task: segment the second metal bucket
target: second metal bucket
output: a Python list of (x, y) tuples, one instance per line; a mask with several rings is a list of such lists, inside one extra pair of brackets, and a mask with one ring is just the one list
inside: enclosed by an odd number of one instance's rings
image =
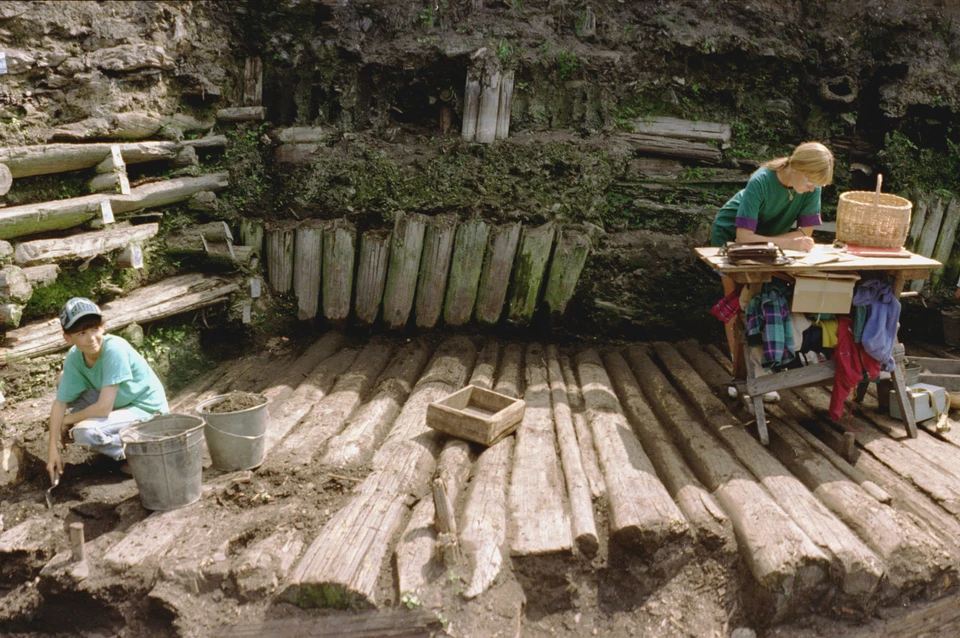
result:
[(262, 464), (265, 456), (266, 433), (269, 423), (268, 403), (265, 398), (262, 403), (247, 409), (230, 412), (213, 412), (207, 411), (226, 399), (230, 395), (219, 395), (198, 404), (196, 411), (205, 420), (204, 433), (214, 469), (229, 471), (257, 468)]

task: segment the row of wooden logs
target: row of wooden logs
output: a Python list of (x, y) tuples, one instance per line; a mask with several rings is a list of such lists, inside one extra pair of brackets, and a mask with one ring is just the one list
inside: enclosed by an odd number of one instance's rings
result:
[[(953, 197), (948, 202), (942, 197), (933, 197), (920, 194), (913, 212), (906, 245), (912, 252), (938, 260), (943, 266), (931, 273), (930, 284), (934, 291), (939, 287), (945, 275), (950, 274), (950, 281), (945, 281), (945, 285), (954, 287), (960, 266), (960, 253), (952, 257), (955, 238), (960, 222), (960, 201)], [(921, 291), (925, 280), (913, 280), (910, 286), (910, 290)]]
[[(505, 313), (510, 323), (529, 324), (541, 301), (551, 315), (562, 315), (571, 299), (592, 244), (589, 232), (575, 228), (560, 228), (552, 221), (538, 227), (523, 226), (518, 222), (494, 225), (478, 218), (460, 222), (456, 215), (397, 215), (393, 229), (372, 229), (359, 234), (347, 219), (328, 221), (312, 220), (294, 225), (279, 224), (265, 229), (265, 254), (268, 284), (278, 293), (293, 292), (298, 301), (299, 318), (310, 319), (321, 313), (330, 322), (343, 323), (352, 315), (358, 324), (371, 325), (380, 317), (390, 329), (405, 329), (411, 320), (418, 328), (433, 328), (442, 317), (447, 326), (461, 326), (472, 320), (489, 325), (497, 324)], [(258, 247), (263, 229), (248, 221), (241, 225), (242, 244)]]

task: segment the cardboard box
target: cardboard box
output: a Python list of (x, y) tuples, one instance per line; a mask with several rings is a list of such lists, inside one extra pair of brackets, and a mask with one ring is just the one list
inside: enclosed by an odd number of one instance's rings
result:
[(470, 385), (446, 397), (440, 401), (428, 404), (426, 418), (427, 426), (454, 436), (486, 445), (492, 445), (513, 432), (521, 421), (525, 410), (525, 401), (517, 399), (476, 386)]
[(850, 312), (855, 282), (859, 280), (859, 275), (842, 273), (806, 273), (795, 275), (795, 284), (791, 309), (793, 312), (810, 313), (846, 314)]
[[(923, 383), (918, 383), (907, 387), (908, 396), (910, 397), (916, 421), (918, 422), (937, 417), (946, 409), (946, 394), (944, 388)], [(902, 419), (899, 403), (896, 398), (894, 390), (890, 390), (889, 399), (889, 411), (891, 418)], [(936, 406), (931, 406), (931, 398), (928, 390), (933, 393)]]

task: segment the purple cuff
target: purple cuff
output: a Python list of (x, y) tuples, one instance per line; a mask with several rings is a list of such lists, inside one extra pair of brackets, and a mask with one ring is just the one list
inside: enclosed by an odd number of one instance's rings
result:
[(798, 227), (804, 227), (817, 226), (821, 224), (821, 218), (820, 214), (814, 214), (810, 215), (803, 215), (798, 217), (797, 223)]
[(758, 224), (758, 219), (751, 218), (745, 217), (735, 217), (735, 228), (743, 228), (752, 231), (756, 231)]

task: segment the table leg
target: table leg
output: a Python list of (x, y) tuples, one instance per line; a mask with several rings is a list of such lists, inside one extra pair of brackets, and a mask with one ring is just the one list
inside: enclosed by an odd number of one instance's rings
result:
[(769, 436), (765, 416), (763, 400), (763, 396), (752, 396), (751, 399), (753, 405), (760, 441), (765, 446), (769, 444)]
[(912, 404), (908, 396), (906, 386), (904, 369), (902, 363), (897, 363), (891, 373), (896, 397), (908, 434), (909, 438), (917, 438), (918, 435), (914, 412), (913, 413)]

